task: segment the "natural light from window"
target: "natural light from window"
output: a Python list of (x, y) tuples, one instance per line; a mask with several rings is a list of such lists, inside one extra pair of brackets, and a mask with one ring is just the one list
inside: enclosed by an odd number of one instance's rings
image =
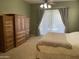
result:
[(58, 9), (54, 10), (45, 10), (40, 24), (39, 27), (40, 35), (44, 35), (49, 32), (53, 32), (64, 33), (65, 31), (65, 27), (62, 20), (61, 15)]

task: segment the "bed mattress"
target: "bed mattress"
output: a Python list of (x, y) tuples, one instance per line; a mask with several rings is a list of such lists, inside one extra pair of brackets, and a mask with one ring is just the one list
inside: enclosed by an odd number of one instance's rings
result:
[[(61, 47), (54, 47), (48, 46), (44, 45), (46, 46), (42, 45), (44, 46), (40, 45), (39, 46), (38, 48), (40, 49), (40, 52), (48, 54), (55, 54), (64, 55), (75, 56), (79, 56), (79, 32), (74, 32), (72, 33), (66, 33), (66, 35), (65, 35), (68, 42), (72, 45), (72, 49), (68, 49)], [(48, 36), (48, 38), (52, 39), (51, 38), (51, 37)], [(47, 39), (47, 38), (46, 37), (46, 39)]]

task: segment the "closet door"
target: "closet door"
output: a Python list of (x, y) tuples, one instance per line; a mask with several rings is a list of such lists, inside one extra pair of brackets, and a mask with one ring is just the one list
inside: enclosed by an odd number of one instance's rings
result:
[(15, 18), (15, 42), (16, 46), (18, 46), (24, 42), (25, 42), (26, 38), (25, 32), (26, 34), (25, 27), (25, 18), (24, 20), (23, 16), (20, 16), (16, 15)]
[(13, 16), (11, 15), (4, 15), (3, 18), (3, 23), (4, 35), (4, 40), (5, 50), (8, 50), (14, 47), (14, 36), (13, 23)]

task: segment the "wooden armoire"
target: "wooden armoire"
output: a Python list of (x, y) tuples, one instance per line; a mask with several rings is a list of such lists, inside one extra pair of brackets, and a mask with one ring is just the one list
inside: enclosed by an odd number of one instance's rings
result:
[(22, 44), (22, 43), (26, 41), (29, 36), (29, 18), (25, 16), (13, 14), (3, 14), (5, 15), (0, 15), (0, 51), (4, 52), (8, 51), (8, 50), (18, 46)]

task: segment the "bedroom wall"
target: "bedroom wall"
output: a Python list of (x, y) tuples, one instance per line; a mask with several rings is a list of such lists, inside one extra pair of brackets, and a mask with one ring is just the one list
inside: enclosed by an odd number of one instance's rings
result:
[[(78, 16), (79, 18), (78, 13), (78, 3), (76, 2), (64, 2), (62, 3), (58, 3), (52, 6), (53, 8), (52, 9), (58, 8), (62, 7), (60, 8), (67, 7), (69, 8), (68, 16), (69, 24), (69, 32), (79, 31), (79, 27), (78, 22), (79, 21)], [(39, 12), (39, 5), (35, 4), (32, 4), (31, 7), (31, 13), (32, 11), (31, 16), (31, 23), (30, 27), (32, 35), (33, 34), (37, 34), (37, 23), (39, 20), (39, 15), (40, 17)]]
[(78, 31), (79, 29), (78, 28), (79, 24), (78, 26), (78, 19), (79, 21), (78, 16), (78, 3), (76, 2), (62, 2), (64, 3), (60, 3), (53, 6), (53, 8), (57, 8), (62, 7), (60, 8), (64, 7), (68, 7), (69, 9), (68, 15), (69, 25), (69, 32), (70, 32)]
[[(79, 0), (78, 1), (78, 23), (79, 21)], [(79, 31), (79, 26), (78, 29)]]
[(38, 5), (31, 5), (31, 15), (30, 28), (30, 34), (36, 35), (37, 31), (37, 27), (38, 29), (37, 24), (37, 23), (39, 20), (39, 16), (38, 12), (39, 14), (39, 9)]
[(22, 0), (0, 0), (0, 14), (5, 14), (9, 13), (18, 14), (30, 16), (30, 4), (27, 3)]

